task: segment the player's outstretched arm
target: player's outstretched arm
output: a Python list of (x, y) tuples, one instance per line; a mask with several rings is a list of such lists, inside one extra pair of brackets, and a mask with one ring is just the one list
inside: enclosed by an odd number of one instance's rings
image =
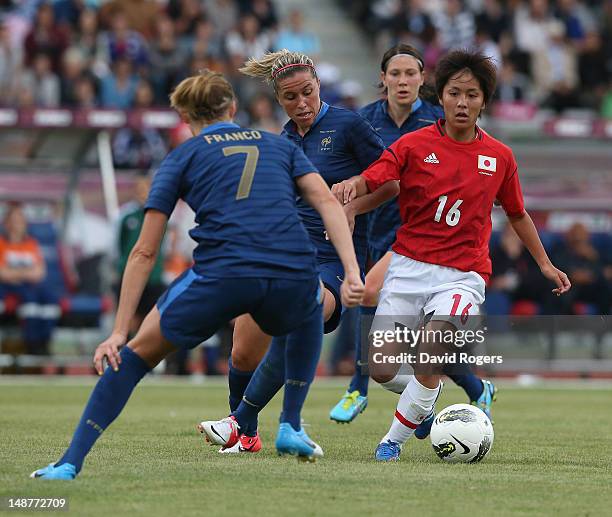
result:
[(344, 210), (350, 222), (356, 216), (372, 211), (384, 203), (398, 196), (400, 192), (399, 181), (389, 181), (375, 191), (356, 198), (344, 205)]
[(341, 292), (343, 305), (350, 307), (360, 305), (365, 288), (361, 279), (350, 230), (341, 206), (331, 192), (322, 178), (318, 173), (310, 173), (297, 178), (296, 182), (301, 195), (321, 216), (328, 235), (338, 254), (344, 269), (345, 277)]
[(543, 275), (557, 286), (557, 287), (551, 291), (559, 296), (566, 292), (571, 288), (571, 284), (566, 274), (554, 266), (550, 260), (543, 246), (533, 222), (528, 213), (524, 211), (524, 214), (518, 217), (511, 217), (510, 222), (513, 228), (521, 240), (527, 248), (540, 268)]
[(139, 237), (128, 258), (124, 272), (122, 281), (118, 308), (112, 333), (110, 337), (97, 347), (94, 357), (94, 366), (99, 374), (103, 373), (103, 360), (105, 356), (109, 364), (116, 370), (120, 362), (119, 349), (126, 343), (130, 322), (134, 316), (143, 291), (156, 261), (168, 218), (165, 214), (151, 208), (146, 213)]

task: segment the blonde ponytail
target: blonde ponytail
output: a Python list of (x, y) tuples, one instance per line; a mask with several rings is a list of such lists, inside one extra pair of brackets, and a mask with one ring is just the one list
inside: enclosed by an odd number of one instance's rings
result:
[(306, 70), (310, 71), (315, 78), (317, 77), (315, 68), (312, 59), (304, 54), (285, 49), (275, 52), (268, 52), (261, 59), (251, 58), (238, 70), (245, 75), (253, 77), (263, 78), (267, 83), (273, 85), (276, 92), (276, 82), (280, 79), (288, 77), (294, 72)]

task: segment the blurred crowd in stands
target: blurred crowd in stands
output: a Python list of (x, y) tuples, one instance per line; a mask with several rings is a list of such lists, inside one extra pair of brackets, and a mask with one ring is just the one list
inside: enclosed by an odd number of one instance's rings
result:
[(173, 87), (186, 76), (205, 68), (222, 71), (230, 78), (241, 102), (240, 121), (278, 132), (280, 124), (273, 99), (263, 93), (266, 89), (238, 73), (237, 69), (250, 56), (261, 56), (265, 51), (287, 47), (303, 51), (316, 58), (319, 52), (318, 38), (304, 29), (301, 11), (290, 11), (286, 20), (279, 20), (275, 4), (269, 0), (0, 0), (0, 102), (5, 106), (134, 108), (168, 105), (168, 95)]
[(500, 71), (497, 99), (508, 102), (530, 102), (560, 112), (569, 108), (586, 108), (612, 119), (612, 0), (339, 0), (375, 40), (381, 50), (396, 42), (410, 43), (421, 50), (425, 58), (427, 70), (432, 70), (441, 55), (452, 47), (477, 48), (496, 59)]

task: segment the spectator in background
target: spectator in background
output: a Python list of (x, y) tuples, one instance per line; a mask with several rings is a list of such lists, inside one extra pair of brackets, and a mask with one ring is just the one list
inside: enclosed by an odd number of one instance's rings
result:
[(517, 71), (514, 62), (507, 58), (503, 63), (498, 78), (498, 83), (494, 97), (496, 100), (507, 103), (524, 102), (530, 100), (531, 85), (528, 77)]
[(281, 133), (282, 127), (275, 113), (275, 102), (267, 93), (261, 92), (253, 97), (247, 109), (249, 120), (247, 125), (252, 128), (266, 131), (274, 133)]
[(218, 65), (209, 67), (212, 70), (220, 70), (220, 64), (224, 57), (224, 43), (223, 39), (217, 32), (208, 18), (204, 17), (200, 17), (196, 22), (195, 29), (193, 35), (183, 37), (181, 45), (189, 52), (192, 59), (195, 57), (207, 59)]
[(111, 30), (103, 33), (103, 49), (106, 55), (106, 60), (110, 66), (114, 65), (119, 59), (126, 59), (132, 63), (135, 67), (142, 67), (148, 64), (148, 55), (146, 42), (142, 35), (136, 31), (131, 29), (128, 23), (128, 19), (124, 11), (118, 9), (112, 17)]
[(268, 32), (276, 32), (278, 25), (278, 19), (274, 3), (270, 0), (253, 0), (250, 2), (246, 2), (251, 5), (247, 7), (247, 11), (254, 15), (257, 19), (262, 30)]
[(84, 72), (86, 63), (80, 50), (74, 47), (69, 47), (63, 55), (62, 64), (62, 73), (60, 77), (61, 91), (61, 104), (65, 106), (75, 106), (77, 102), (76, 91), (76, 86), (79, 79)]
[(581, 46), (588, 31), (594, 30), (595, 24), (593, 17), (586, 8), (583, 3), (575, 0), (557, 0), (556, 4), (556, 15), (564, 24), (567, 37), (578, 48)]
[(515, 11), (513, 25), (514, 27), (516, 47), (520, 51), (530, 55), (535, 52), (544, 50), (548, 46), (549, 38), (549, 27), (551, 23), (556, 23), (549, 10), (548, 0), (529, 0), (528, 5), (521, 4)]
[(105, 76), (101, 82), (101, 103), (102, 107), (112, 108), (127, 109), (131, 108), (134, 100), (138, 79), (134, 74), (131, 61), (126, 56), (117, 58), (112, 67), (112, 72)]
[[(125, 127), (118, 130), (114, 137), (112, 146), (114, 161), (117, 167), (147, 170), (161, 162), (168, 151), (166, 144), (158, 129), (146, 127), (136, 128)], [(154, 97), (152, 86), (145, 80), (141, 79), (137, 85), (135, 95), (135, 109), (144, 109), (149, 108), (153, 105)]]
[(68, 44), (68, 34), (64, 29), (56, 25), (52, 6), (47, 3), (42, 3), (38, 9), (35, 22), (25, 40), (24, 46), (25, 50), (25, 64), (29, 66), (33, 65), (36, 56), (43, 52), (47, 54), (51, 61), (51, 68), (53, 72), (60, 73), (61, 59), (62, 55)]
[(612, 302), (608, 284), (605, 280), (603, 260), (592, 243), (590, 233), (583, 223), (577, 222), (570, 227), (566, 233), (564, 241), (553, 253), (553, 260), (566, 270), (572, 284), (572, 289), (567, 297), (554, 297), (551, 303), (552, 310), (557, 314), (609, 314)]
[(99, 77), (105, 76), (109, 69), (109, 64), (106, 59), (107, 57), (107, 40), (102, 35), (99, 30), (97, 12), (91, 9), (84, 9), (80, 14), (78, 28), (73, 38), (72, 47), (78, 49), (86, 63), (86, 68)]
[[(133, 194), (133, 200), (122, 207), (118, 224), (117, 239), (117, 246), (118, 254), (117, 269), (119, 280), (117, 287), (117, 292), (121, 284), (121, 279), (130, 253), (139, 236), (144, 219), (144, 204), (147, 199), (150, 187), (150, 178), (146, 175), (140, 175), (135, 179)], [(158, 299), (165, 290), (166, 286), (163, 280), (163, 272), (164, 254), (160, 250), (142, 295), (134, 317), (130, 324), (130, 334), (133, 335), (138, 329), (144, 318), (154, 306)]]
[(34, 56), (32, 68), (24, 71), (21, 76), (20, 87), (32, 95), (33, 106), (50, 108), (60, 106), (60, 78), (53, 72), (51, 56), (44, 52), (40, 52)]
[(11, 40), (7, 24), (1, 21), (0, 26), (0, 103), (3, 105), (10, 105), (14, 100), (17, 94), (18, 74), (21, 66), (22, 58), (20, 47), (14, 46)]
[(206, 18), (203, 8), (199, 0), (169, 0), (167, 5), (166, 12), (173, 21), (175, 25), (177, 35), (181, 41), (186, 40), (192, 40), (195, 32), (197, 23), (202, 19)]
[(424, 10), (422, 0), (404, 0), (401, 5), (398, 15), (395, 20), (395, 25), (394, 30), (403, 43), (407, 43), (422, 51), (424, 43), (431, 34), (434, 28), (431, 18)]
[(4, 302), (8, 295), (17, 296), (18, 302), (17, 315), (22, 324), (22, 336), (26, 350), (29, 354), (47, 355), (53, 330), (60, 315), (60, 310), (57, 297), (44, 283), (46, 272), (45, 262), (38, 242), (27, 233), (27, 221), (21, 207), (14, 203), (8, 209), (4, 218), (4, 235), (0, 237), (0, 302)]
[(115, 18), (118, 13), (125, 19), (125, 26), (134, 31), (145, 38), (150, 39), (154, 33), (155, 22), (160, 11), (160, 6), (158, 0), (102, 0), (99, 12), (102, 25), (107, 27), (110, 25), (115, 26)]
[(150, 68), (150, 76), (153, 84), (156, 100), (160, 103), (164, 103), (167, 99), (169, 94), (174, 86), (185, 76), (187, 63), (189, 57), (186, 50), (180, 47), (176, 38), (174, 25), (170, 17), (166, 15), (159, 15), (156, 26), (156, 38), (152, 41), (149, 54)]
[(238, 22), (239, 12), (234, 0), (204, 0), (205, 11), (214, 26), (220, 34), (226, 34), (236, 27)]
[(503, 62), (501, 52), (499, 46), (493, 39), (487, 27), (477, 24), (475, 35), (474, 49), (480, 52), (487, 57), (491, 57), (498, 71), (501, 69)]
[(86, 8), (87, 0), (54, 0), (52, 4), (55, 19), (55, 23), (70, 32), (76, 30), (78, 26), (81, 14)]
[(94, 76), (87, 72), (84, 72), (76, 81), (74, 86), (75, 106), (77, 108), (82, 108), (91, 109), (99, 106), (98, 96), (97, 92), (98, 88), (97, 82)]
[(499, 44), (503, 35), (511, 30), (511, 21), (506, 11), (499, 0), (484, 0), (483, 2), (482, 9), (476, 17), (476, 22), (477, 26), (484, 28), (495, 42)]
[(270, 49), (272, 41), (268, 34), (260, 31), (259, 23), (256, 17), (250, 14), (241, 17), (238, 23), (238, 28), (228, 33), (225, 42), (228, 54), (233, 57), (239, 58), (243, 61), (250, 57), (260, 58), (264, 53)]
[(286, 49), (307, 54), (317, 62), (320, 52), (320, 42), (318, 38), (314, 33), (304, 30), (304, 25), (303, 12), (298, 9), (292, 9), (289, 13), (285, 27), (279, 33), (274, 45), (275, 50)]
[(531, 304), (531, 309), (526, 312), (530, 314), (536, 314), (540, 310), (548, 285), (541, 279), (543, 278), (537, 265), (513, 229), (511, 225), (507, 224), (502, 233), (499, 243), (491, 249), (492, 272), (488, 289), (502, 293), (507, 296), (508, 301), (515, 303), (519, 302), (524, 306), (527, 301)]
[(565, 27), (561, 21), (554, 21), (547, 25), (548, 43), (545, 47), (532, 51), (532, 74), (534, 81), (534, 87), (537, 100), (559, 112), (566, 108), (578, 106), (578, 62), (574, 48), (565, 40)]
[(592, 109), (597, 110), (604, 96), (607, 84), (612, 77), (612, 67), (608, 68), (608, 61), (612, 56), (606, 56), (603, 46), (602, 39), (599, 33), (595, 31), (589, 31), (585, 36), (578, 58), (578, 63), (580, 83), (581, 104)]
[(444, 9), (436, 12), (433, 16), (433, 22), (440, 36), (440, 42), (443, 49), (447, 50), (459, 48), (469, 48), (473, 46), (475, 35), (475, 22), (473, 13), (464, 9), (463, 0), (446, 0)]

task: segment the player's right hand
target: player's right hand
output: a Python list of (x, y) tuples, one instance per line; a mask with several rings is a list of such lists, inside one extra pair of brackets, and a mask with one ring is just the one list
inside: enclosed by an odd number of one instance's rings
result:
[(364, 284), (362, 281), (358, 271), (354, 272), (345, 273), (344, 281), (341, 286), (341, 303), (346, 307), (354, 307), (359, 306), (364, 296), (365, 288)]
[(349, 179), (333, 185), (331, 190), (333, 194), (343, 206), (351, 202), (356, 197), (357, 189), (355, 182)]
[(102, 375), (104, 371), (104, 358), (106, 358), (108, 365), (112, 367), (114, 371), (118, 371), (121, 360), (119, 353), (120, 349), (124, 346), (127, 340), (127, 337), (121, 334), (116, 334), (114, 333), (98, 346), (95, 352), (93, 361), (96, 372), (100, 375)]

